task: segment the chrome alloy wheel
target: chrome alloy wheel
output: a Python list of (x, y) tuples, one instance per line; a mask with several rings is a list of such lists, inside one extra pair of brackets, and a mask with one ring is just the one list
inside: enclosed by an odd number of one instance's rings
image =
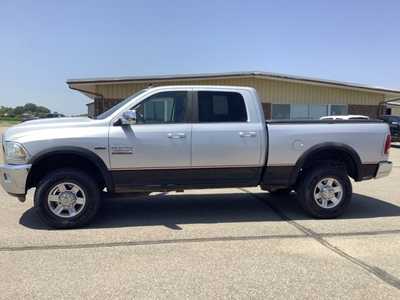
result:
[(337, 179), (333, 178), (324, 178), (319, 181), (314, 190), (314, 199), (318, 206), (325, 209), (335, 208), (342, 200), (343, 196), (343, 187)]
[(78, 185), (74, 183), (68, 182), (63, 182), (58, 184), (52, 188), (48, 195), (48, 205), (52, 213), (59, 217), (66, 218), (70, 218), (75, 216), (79, 214), (83, 209), (85, 205), (86, 201), (86, 197), (84, 192), (82, 188)]

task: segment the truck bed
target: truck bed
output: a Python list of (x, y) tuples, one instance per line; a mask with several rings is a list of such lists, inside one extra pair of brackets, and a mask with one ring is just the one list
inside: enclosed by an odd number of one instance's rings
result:
[(388, 158), (384, 155), (383, 150), (388, 126), (380, 120), (268, 120), (266, 123), (268, 139), (268, 157), (267, 166), (295, 165), (301, 155), (310, 150), (317, 145), (338, 145), (349, 148), (358, 153), (362, 164), (377, 163)]

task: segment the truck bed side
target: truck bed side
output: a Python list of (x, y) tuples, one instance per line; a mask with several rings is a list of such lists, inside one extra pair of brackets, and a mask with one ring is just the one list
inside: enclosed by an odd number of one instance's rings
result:
[[(268, 134), (268, 153), (267, 170), (262, 181), (268, 181), (268, 184), (281, 184), (286, 185), (288, 180), (293, 181), (307, 159), (314, 153), (325, 151), (341, 151), (352, 160), (356, 168), (352, 177), (357, 181), (373, 177), (378, 162), (388, 160), (388, 155), (384, 153), (384, 146), (389, 130), (387, 124), (377, 121), (370, 120), (366, 121), (314, 121), (290, 122), (267, 122)], [(316, 161), (310, 163), (319, 163)]]

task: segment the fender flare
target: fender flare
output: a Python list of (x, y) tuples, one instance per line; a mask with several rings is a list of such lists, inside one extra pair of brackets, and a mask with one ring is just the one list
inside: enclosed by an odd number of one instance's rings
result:
[(356, 170), (355, 180), (358, 180), (360, 172), (361, 164), (362, 166), (361, 160), (357, 152), (353, 148), (348, 145), (342, 143), (330, 142), (318, 144), (313, 146), (307, 150), (300, 156), (295, 165), (292, 171), (290, 178), (290, 183), (291, 185), (295, 184), (298, 178), (300, 172), (306, 161), (313, 155), (319, 152), (324, 151), (340, 151), (345, 153), (349, 155), (355, 165)]
[(114, 191), (114, 185), (112, 177), (110, 172), (102, 159), (95, 153), (85, 148), (73, 146), (59, 146), (61, 147), (56, 147), (42, 151), (32, 156), (29, 162), (33, 166), (41, 161), (54, 155), (61, 155), (65, 154), (66, 155), (70, 154), (82, 157), (82, 158), (86, 159), (96, 166), (100, 172), (103, 178), (108, 191)]

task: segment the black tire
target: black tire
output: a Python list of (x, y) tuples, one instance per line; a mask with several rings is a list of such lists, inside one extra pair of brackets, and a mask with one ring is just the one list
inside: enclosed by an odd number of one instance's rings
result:
[[(325, 165), (309, 170), (299, 183), (297, 190), (297, 196), (300, 203), (304, 210), (310, 215), (316, 218), (326, 219), (335, 218), (343, 214), (345, 210), (350, 203), (352, 196), (352, 186), (345, 169), (340, 167)], [(314, 198), (314, 192), (319, 182), (325, 178), (333, 178), (341, 185), (342, 191), (342, 195), (341, 199), (336, 206), (329, 208), (324, 208), (317, 204), (318, 201)], [(330, 205), (333, 205), (332, 201)]]
[[(40, 181), (36, 189), (34, 197), (34, 205), (40, 217), (45, 223), (54, 228), (61, 229), (65, 229), (81, 227), (88, 224), (95, 216), (98, 212), (101, 200), (101, 193), (99, 185), (89, 176), (84, 172), (74, 169), (59, 169), (48, 174)], [(85, 203), (80, 211), (77, 215), (70, 217), (61, 217), (52, 212), (48, 201), (48, 197), (53, 188), (63, 182), (69, 182), (77, 185), (81, 188), (85, 195)]]

